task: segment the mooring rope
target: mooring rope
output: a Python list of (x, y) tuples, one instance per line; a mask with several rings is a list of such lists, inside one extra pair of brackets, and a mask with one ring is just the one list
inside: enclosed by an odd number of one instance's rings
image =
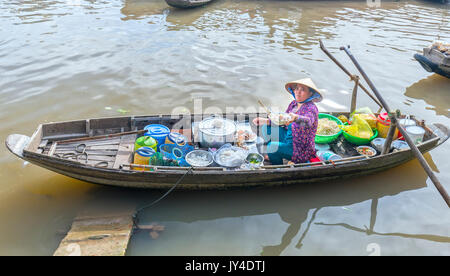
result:
[(132, 218), (133, 222), (134, 228), (139, 229), (137, 222), (137, 215), (142, 211), (154, 205), (166, 197), (169, 193), (173, 191), (176, 187), (184, 178), (184, 177), (192, 171), (193, 167), (191, 166), (177, 181), (166, 193), (156, 200), (151, 203), (140, 208), (136, 211)]

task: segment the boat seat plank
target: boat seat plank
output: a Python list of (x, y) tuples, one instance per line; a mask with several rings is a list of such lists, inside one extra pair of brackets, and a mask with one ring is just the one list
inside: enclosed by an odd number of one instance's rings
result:
[(39, 145), (36, 152), (41, 154), (43, 153), (48, 142), (48, 140), (44, 139), (46, 140), (42, 140)]
[[(119, 144), (114, 144), (116, 145), (107, 145), (91, 146), (87, 145), (86, 148), (86, 152), (98, 150), (109, 151), (117, 151), (119, 147)], [(58, 145), (57, 150), (58, 151), (75, 151), (76, 147), (77, 146), (66, 147), (62, 147)]]
[(84, 133), (71, 133), (67, 134), (61, 135), (48, 136), (42, 137), (49, 141), (56, 141), (70, 139), (74, 139), (88, 137), (88, 135)]
[(57, 144), (56, 142), (53, 142), (49, 150), (48, 155), (49, 156), (53, 156), (53, 154), (54, 154), (56, 150)]
[(123, 164), (130, 164), (132, 161), (133, 154), (134, 150), (134, 146), (137, 135), (135, 134), (131, 134), (133, 135), (127, 135), (121, 136), (120, 144), (119, 145), (118, 150), (115, 161), (113, 165), (113, 168), (117, 169)]
[[(114, 163), (116, 156), (95, 155), (94, 155), (89, 155), (89, 157), (88, 161), (98, 161), (96, 162), (104, 161)], [(84, 157), (80, 157), (78, 160), (79, 163), (85, 164), (85, 162)], [(76, 161), (76, 157), (68, 157), (63, 159), (74, 161)]]

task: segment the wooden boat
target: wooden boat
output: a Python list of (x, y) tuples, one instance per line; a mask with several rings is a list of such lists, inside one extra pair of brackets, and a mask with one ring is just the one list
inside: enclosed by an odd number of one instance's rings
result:
[(445, 77), (450, 78), (450, 50), (446, 49), (446, 52), (440, 51), (439, 48), (433, 45), (423, 49), (423, 55), (415, 54), (414, 57), (426, 71), (436, 73)]
[(178, 8), (185, 9), (189, 8), (193, 8), (208, 4), (209, 3), (213, 1), (214, 0), (165, 0), (167, 4), (173, 7)]
[[(171, 129), (175, 126), (193, 126), (192, 122), (200, 122), (202, 118), (211, 115), (192, 115), (179, 117), (168, 115), (151, 115), (149, 116), (132, 116), (81, 120), (41, 124), (31, 137), (18, 134), (8, 135), (6, 142), (7, 148), (15, 155), (34, 164), (64, 175), (92, 183), (114, 186), (139, 188), (160, 189), (171, 188), (180, 178), (184, 177), (176, 188), (181, 190), (198, 189), (224, 189), (283, 185), (324, 181), (330, 181), (337, 178), (356, 177), (381, 171), (400, 165), (414, 158), (413, 152), (409, 149), (371, 157), (358, 155), (354, 147), (341, 137), (330, 146), (345, 158), (332, 162), (320, 162), (289, 165), (266, 165), (258, 170), (231, 170), (220, 167), (205, 167), (197, 168), (154, 166), (147, 166), (152, 171), (137, 171), (129, 168), (132, 161), (135, 139), (140, 135), (135, 132), (150, 124), (163, 124)], [(439, 146), (449, 138), (450, 133), (447, 127), (440, 124), (423, 125), (426, 131), (424, 141), (417, 146), (423, 153)], [(180, 130), (192, 144), (197, 145), (195, 128), (187, 127)], [(256, 117), (266, 115), (254, 113), (250, 114), (234, 114), (235, 121), (250, 121)], [(86, 152), (89, 156), (73, 155), (74, 150), (82, 143), (89, 148)], [(89, 139), (91, 140), (71, 141), (75, 139)], [(261, 133), (253, 125), (255, 133)], [(110, 136), (102, 139), (91, 139), (106, 136)], [(70, 158), (63, 155), (71, 152)], [(347, 114), (342, 113), (332, 113), (332, 115)]]

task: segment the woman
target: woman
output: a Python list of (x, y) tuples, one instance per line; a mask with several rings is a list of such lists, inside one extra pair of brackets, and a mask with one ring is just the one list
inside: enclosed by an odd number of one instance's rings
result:
[[(267, 146), (267, 157), (273, 165), (278, 165), (283, 164), (283, 158), (291, 161), (294, 163), (305, 163), (315, 156), (315, 145), (314, 141), (318, 123), (318, 110), (314, 102), (320, 102), (323, 98), (311, 79), (307, 78), (287, 83), (285, 86), (286, 90), (292, 94), (294, 99), (289, 105), (285, 113), (291, 114), (291, 120), (284, 126), (271, 126), (270, 119), (258, 117), (253, 120), (253, 123), (258, 126), (262, 126), (262, 135), (265, 141), (269, 142)], [(278, 130), (278, 140), (275, 136)]]

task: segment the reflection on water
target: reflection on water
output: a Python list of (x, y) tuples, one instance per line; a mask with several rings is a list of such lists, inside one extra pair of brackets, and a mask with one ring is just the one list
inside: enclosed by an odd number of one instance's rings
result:
[(449, 117), (450, 99), (450, 95), (449, 91), (450, 81), (449, 79), (444, 77), (437, 74), (433, 74), (417, 82), (406, 88), (405, 95), (410, 98), (416, 99), (423, 100), (430, 106), (425, 108), (435, 111), (437, 115), (441, 115)]
[[(319, 106), (320, 110), (347, 111), (351, 100), (352, 82), (318, 47), (318, 39), (322, 39), (331, 53), (353, 73), (356, 69), (338, 47), (347, 44), (391, 107), (425, 120), (450, 125), (448, 110), (450, 83), (445, 79), (425, 72), (412, 56), (436, 39), (450, 41), (449, 5), (411, 1), (383, 1), (380, 8), (368, 8), (364, 2), (314, 1), (264, 1), (218, 0), (202, 8), (190, 10), (173, 9), (160, 0), (68, 1), (5, 1), (1, 2), (0, 27), (0, 140), (4, 141), (9, 133), (31, 134), (39, 123), (45, 122), (122, 115), (117, 110), (126, 110), (130, 114), (171, 113), (175, 107), (193, 111), (195, 101), (201, 97), (204, 108), (257, 108), (257, 98), (269, 105), (284, 109), (291, 100), (283, 88), (284, 82), (311, 76), (326, 97)], [(237, 255), (367, 255), (366, 245), (374, 242), (381, 245), (382, 254), (448, 255), (449, 218), (446, 205), (415, 160), (398, 168), (367, 177), (322, 184), (246, 191), (174, 193), (139, 216), (142, 224), (157, 222), (167, 227), (155, 240), (145, 231), (137, 232), (130, 244), (129, 255)], [(134, 203), (140, 206), (159, 197), (161, 192), (143, 191), (127, 191), (97, 186), (63, 177), (19, 160), (0, 147), (0, 254), (51, 254), (79, 207), (99, 202), (103, 208), (121, 203)], [(426, 155), (442, 184), (450, 183), (449, 142)], [(358, 97), (358, 107), (378, 108), (363, 92)]]
[[(167, 255), (228, 254), (233, 255), (245, 253), (251, 255), (268, 255), (327, 254), (326, 250), (302, 252), (303, 246), (310, 248), (315, 246), (307, 235), (317, 235), (327, 230), (324, 223), (315, 222), (329, 218), (321, 215), (323, 209), (342, 206), (369, 206), (361, 223), (370, 225), (370, 235), (379, 233), (374, 230), (377, 213), (377, 204), (385, 198), (403, 192), (425, 188), (426, 174), (421, 170), (418, 162), (413, 162), (407, 165), (396, 168), (394, 172), (381, 173), (391, 176), (392, 183), (381, 183), (377, 180), (380, 176), (369, 176), (349, 182), (326, 183), (278, 189), (262, 190), (253, 190), (244, 192), (212, 192), (204, 193), (196, 192), (171, 194), (165, 201), (150, 209), (143, 211), (139, 217), (139, 224), (148, 225), (155, 223), (166, 226), (165, 230), (158, 239), (152, 239), (147, 231), (140, 230), (133, 236), (128, 255)], [(393, 235), (442, 243), (449, 243), (450, 239), (444, 235), (418, 235), (406, 233), (386, 233), (382, 235)], [(342, 207), (331, 220), (348, 219), (349, 208)], [(321, 242), (340, 243), (339, 237), (323, 236)], [(213, 241), (215, 250), (207, 251)], [(402, 216), (405, 211), (400, 208), (397, 215)], [(426, 155), (427, 161), (433, 165), (433, 161)], [(393, 251), (385, 254), (397, 254)], [(338, 254), (352, 254), (341, 252)], [(397, 182), (400, 178), (403, 182)], [(260, 218), (264, 215), (264, 221)]]

